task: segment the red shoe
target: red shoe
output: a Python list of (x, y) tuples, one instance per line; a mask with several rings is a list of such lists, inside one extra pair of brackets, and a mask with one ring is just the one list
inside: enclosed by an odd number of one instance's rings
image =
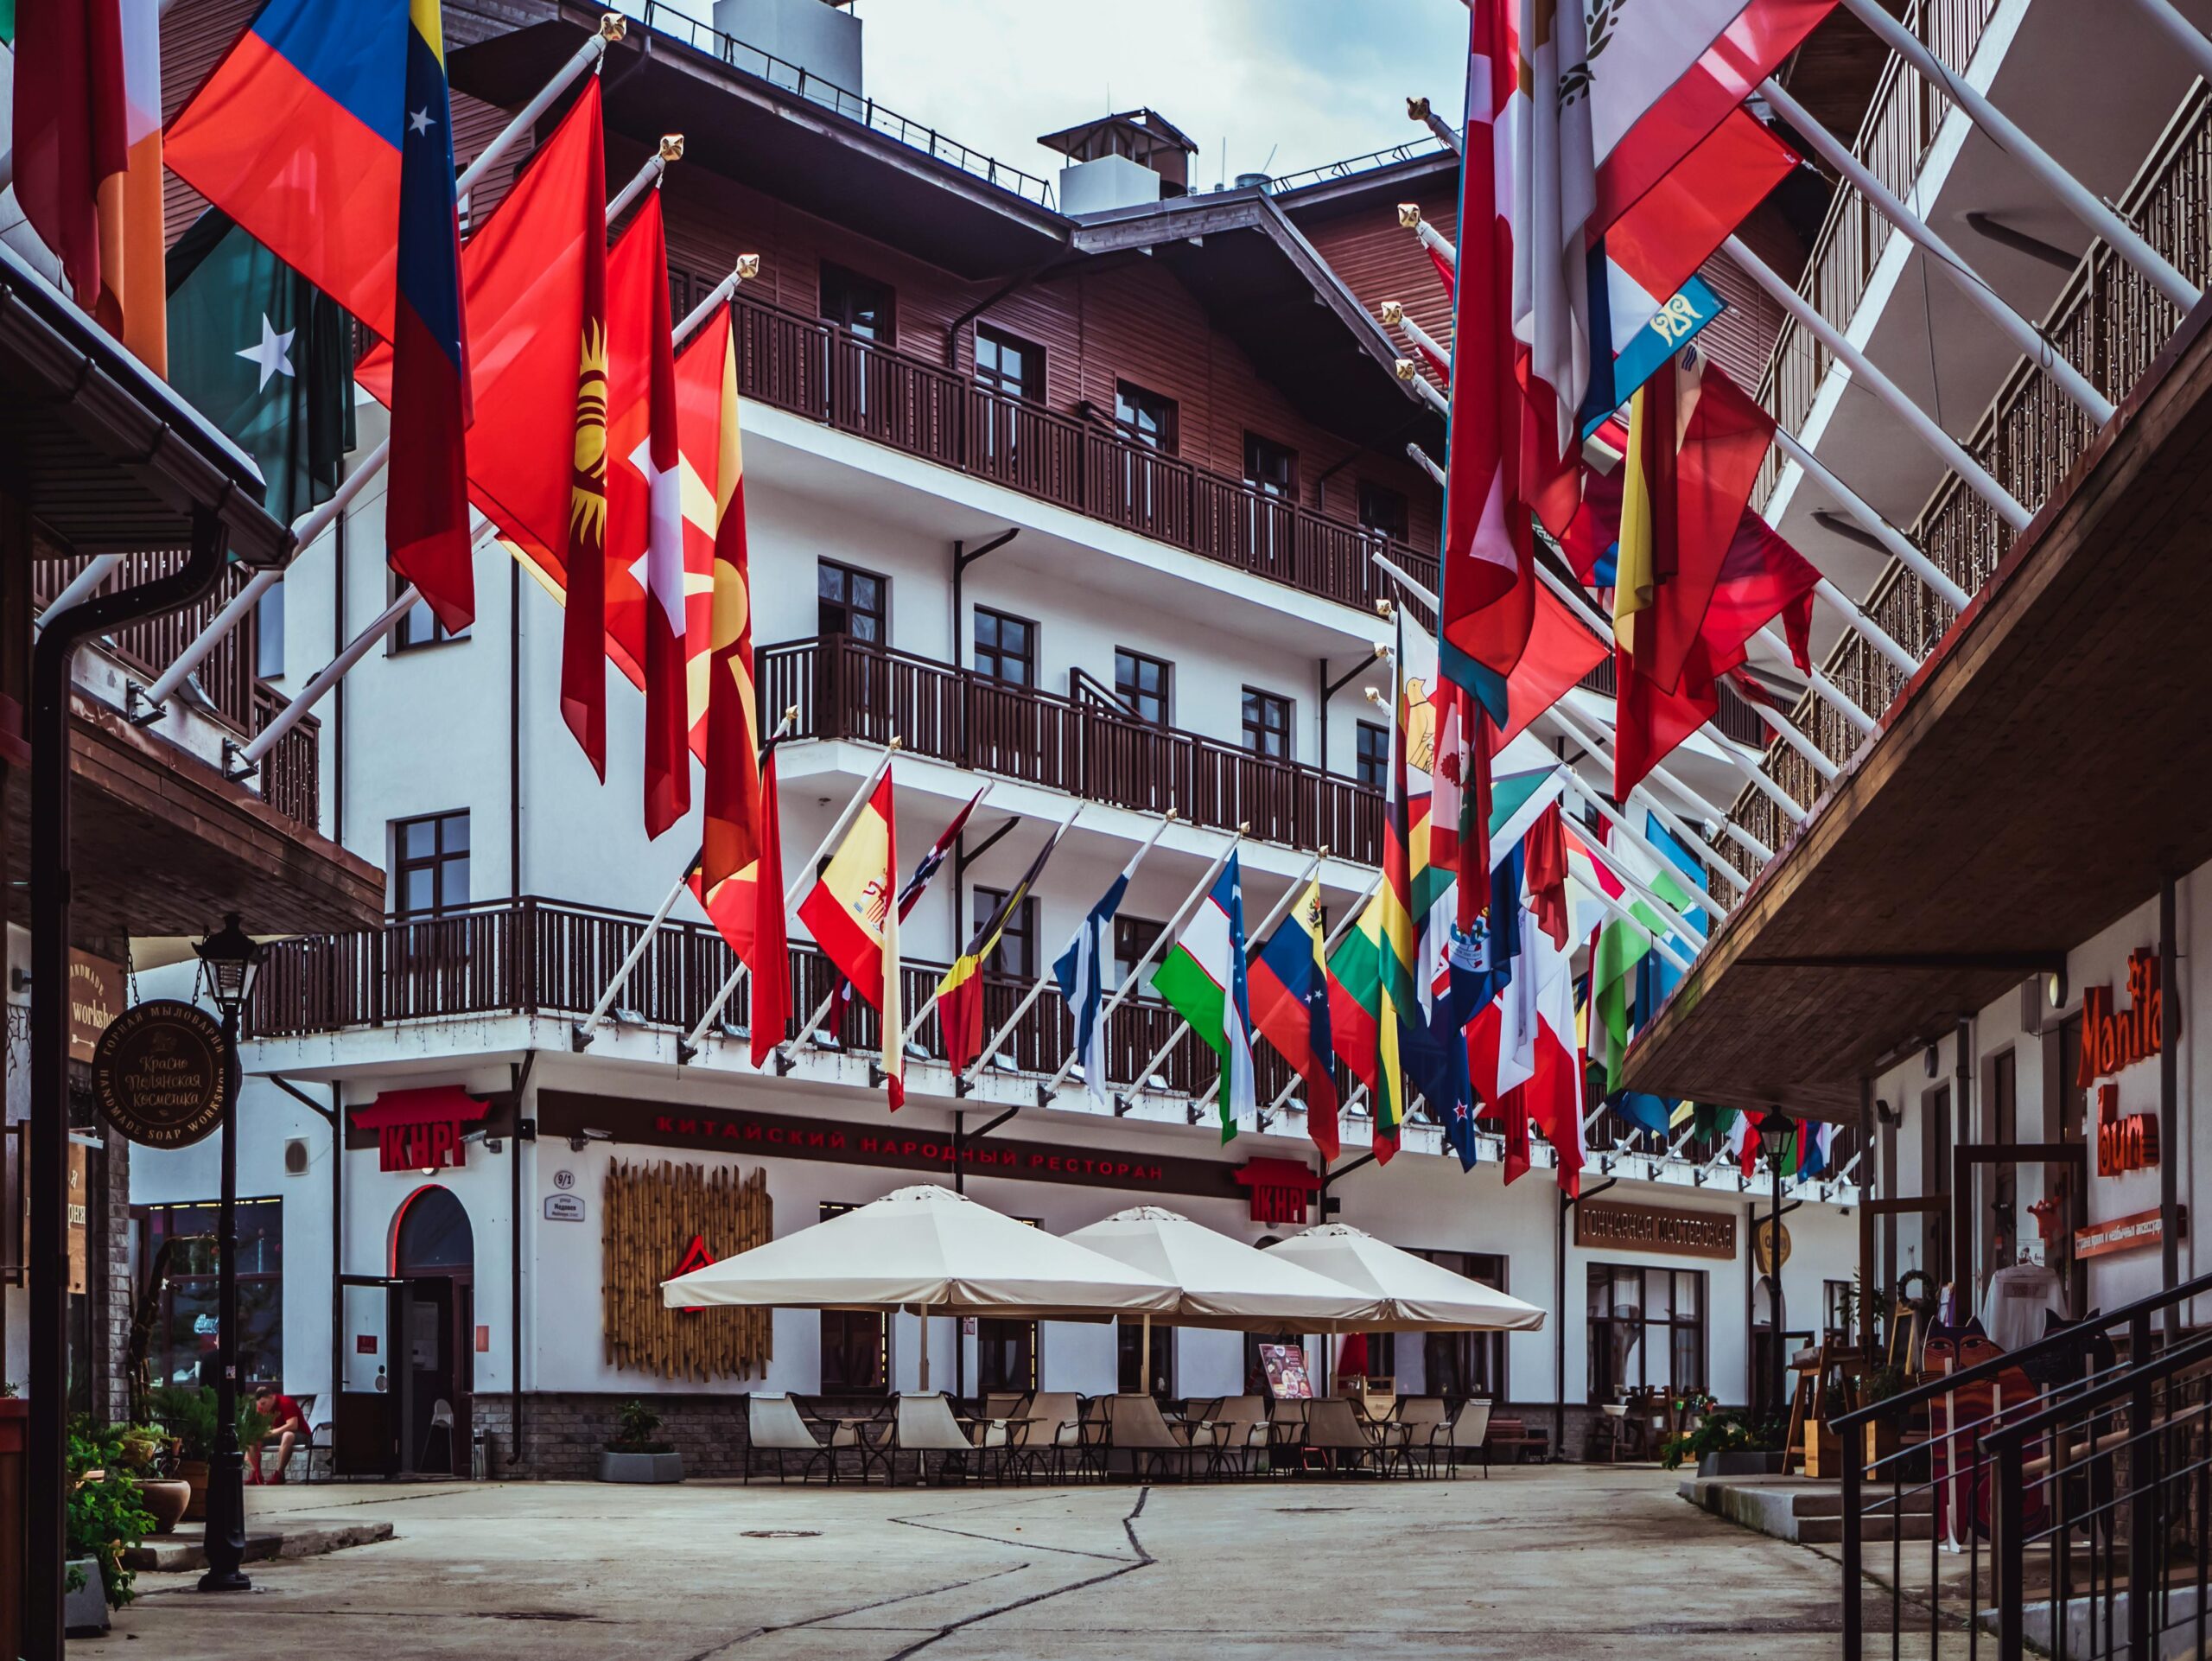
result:
[(267, 1483), (272, 1486), (283, 1484), (286, 1480), (286, 1475), (283, 1468), (280, 1467), (266, 1479)]
[(257, 1461), (249, 1467), (246, 1482), (248, 1486), (263, 1486), (265, 1480)]

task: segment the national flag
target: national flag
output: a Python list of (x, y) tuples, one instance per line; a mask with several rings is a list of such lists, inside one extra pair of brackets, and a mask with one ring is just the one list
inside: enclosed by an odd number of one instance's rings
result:
[[(124, 191), (132, 140), (133, 114), (124, 0), (39, 0), (24, 10), (16, 40), (13, 69), (12, 174), (17, 200), (31, 227), (61, 263), (65, 287), (83, 309), (122, 339)], [(157, 46), (155, 110), (158, 126)], [(157, 258), (158, 239), (148, 254)]]
[(449, 99), (443, 60), (441, 0), (410, 0), (405, 48), (397, 292), (393, 314), (391, 446), (385, 515), (387, 559), (392, 569), (416, 588), (448, 633), (460, 633), (474, 621), (474, 573), (466, 453), (470, 402), (459, 269), (459, 234)]
[(1234, 1138), (1241, 1122), (1256, 1113), (1251, 1015), (1239, 859), (1233, 851), (1211, 888), (1152, 975), (1154, 986), (1219, 1058), (1222, 1072), (1216, 1095), (1224, 1143)]
[(265, 481), (264, 507), (280, 523), (289, 523), (335, 493), (346, 451), (354, 446), (352, 325), (341, 309), (279, 260), (219, 209), (210, 208), (187, 230), (168, 256), (168, 308), (177, 325), (169, 377), (176, 390), (255, 460)]
[[(1510, 202), (1512, 232), (1512, 328), (1516, 343), (1528, 353), (1522, 467), (1530, 498), (1549, 494), (1540, 482), (1573, 477), (1586, 401), (1593, 404), (1592, 360), (1611, 363), (1602, 251), (1593, 258), (1590, 247), (1597, 156), (1593, 106), (1614, 79), (1592, 64), (1585, 9), (1569, 0), (1521, 0), (1516, 45), (1517, 72), (1508, 120), (1512, 130), (1514, 169)], [(1629, 35), (1638, 20), (1630, 9), (1624, 20), (1600, 14), (1599, 26)], [(1554, 532), (1566, 526), (1572, 502), (1541, 516)], [(1600, 50), (1620, 46), (1619, 38), (1601, 38)]]
[(1726, 1130), (1726, 1150), (1745, 1178), (1755, 1177), (1761, 1140), (1752, 1115), (1739, 1111)]
[(1834, 1126), (1827, 1123), (1801, 1122), (1801, 1150), (1797, 1174), (1801, 1180), (1809, 1181), (1827, 1173)]
[(990, 787), (987, 782), (960, 808), (943, 831), (918, 861), (896, 896), (898, 919), (903, 922), (911, 913), (931, 881), (951, 854), (975, 810)]
[(760, 764), (757, 858), (725, 878), (709, 878), (702, 861), (690, 872), (690, 885), (718, 931), (749, 970), (750, 1056), (756, 1070), (765, 1066), (769, 1053), (781, 1042), (792, 1015), (777, 784), (776, 745), (772, 743)]
[[(703, 758), (702, 857), (710, 874), (742, 867), (759, 840), (772, 830), (754, 767), (759, 730), (752, 630), (753, 609), (741, 445), (737, 372), (730, 308), (725, 305), (708, 321), (677, 363), (683, 486), (686, 684), (691, 744)], [(610, 623), (618, 615), (610, 595)]]
[(1558, 800), (1550, 801), (1523, 841), (1529, 913), (1535, 924), (1560, 950), (1565, 950), (1571, 929), (1567, 890), (1567, 863), (1562, 816)]
[(894, 900), (896, 849), (893, 780), (887, 767), (861, 812), (857, 816), (798, 907), (798, 915), (823, 951), (857, 994), (880, 1014), (882, 1038), (881, 1061), (890, 1105), (894, 1111), (903, 1104), (903, 1006), (900, 996), (899, 913)]
[(641, 585), (647, 602), (641, 608), (645, 671), (644, 818), (647, 837), (656, 837), (688, 811), (690, 805), (690, 722), (686, 668), (687, 603), (678, 405), (661, 195), (653, 190), (606, 259), (608, 372), (606, 565)]
[(1802, 673), (1810, 671), (1811, 608), (1821, 575), (1760, 517), (1746, 508), (1721, 560), (1698, 636), (1686, 655), (1682, 672), (1684, 687), (1704, 688), (1739, 668), (1746, 660), (1749, 641), (1779, 617), (1792, 659)]
[(963, 1072), (980, 1057), (984, 1038), (984, 964), (995, 950), (1007, 925), (1033, 890), (1045, 867), (1069, 827), (1065, 821), (1057, 827), (1014, 887), (1004, 894), (958, 958), (940, 980), (936, 991), (938, 1013), (948, 1062), (956, 1072)]
[(1560, 763), (1549, 762), (1534, 768), (1517, 768), (1498, 774), (1494, 783), (1490, 835), (1494, 864), (1502, 863), (1509, 853), (1522, 844), (1549, 807), (1560, 801), (1565, 786)]
[(1071, 1015), (1074, 1029), (1073, 1053), (1084, 1072), (1086, 1093), (1102, 1108), (1111, 1107), (1105, 1074), (1105, 1023), (1101, 1015), (1107, 992), (1104, 983), (1112, 961), (1110, 931), (1121, 904), (1146, 850), (1141, 847), (1086, 913), (1069, 945), (1053, 964), (1054, 980)]
[(1381, 983), (1379, 964), (1382, 918), (1388, 907), (1379, 887), (1327, 958), (1332, 1051), (1378, 1100), (1386, 1050), (1388, 1071), (1395, 1072), (1398, 1063), (1395, 1022), (1386, 1030), (1381, 1020)]
[(168, 373), (164, 245), (166, 241), (160, 28), (161, 0), (118, 0), (122, 26), (127, 163), (112, 232), (105, 206), (102, 215), (102, 284), (120, 297), (120, 325), (102, 320), (149, 369), (166, 379)]
[(1508, 679), (1510, 718), (1495, 741), (1501, 749), (1582, 681), (1611, 655), (1611, 646), (1585, 623), (1564, 601), (1541, 582), (1535, 589), (1532, 626), (1526, 646)]
[(1534, 984), (1536, 1021), (1532, 1076), (1523, 1089), (1528, 1117), (1552, 1144), (1559, 1162), (1559, 1187), (1570, 1197), (1580, 1193), (1580, 1174), (1587, 1156), (1584, 1128), (1583, 1056), (1578, 1041), (1573, 979), (1570, 954), (1539, 927), (1528, 930), (1526, 973)]
[(1398, 1147), (1407, 1103), (1396, 1051), (1402, 1023), (1420, 1021), (1426, 1007), (1421, 996), (1420, 930), (1428, 907), (1417, 899), (1414, 886), (1416, 849), (1408, 754), (1414, 707), (1402, 668), (1405, 662), (1402, 613), (1397, 626), (1396, 682), (1384, 811), (1382, 881), (1377, 898), (1380, 906), (1378, 1027), (1388, 1034), (1392, 1050), (1389, 1066), (1379, 1063), (1376, 1082), (1374, 1138), (1380, 1163)]
[(1304, 1085), (1309, 1135), (1325, 1160), (1337, 1158), (1340, 1150), (1338, 1097), (1321, 894), (1318, 880), (1313, 880), (1274, 932), (1252, 958), (1248, 976), (1253, 1023), (1293, 1067)]

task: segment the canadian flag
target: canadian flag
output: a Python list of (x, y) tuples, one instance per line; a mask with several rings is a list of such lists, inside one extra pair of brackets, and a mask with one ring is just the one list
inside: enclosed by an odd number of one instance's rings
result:
[(662, 207), (656, 190), (609, 255), (607, 277), (612, 379), (608, 540), (610, 631), (635, 651), (645, 700), (644, 813), (648, 837), (657, 837), (687, 812), (691, 801), (688, 744), (691, 723), (687, 693), (683, 467), (677, 433), (677, 398)]

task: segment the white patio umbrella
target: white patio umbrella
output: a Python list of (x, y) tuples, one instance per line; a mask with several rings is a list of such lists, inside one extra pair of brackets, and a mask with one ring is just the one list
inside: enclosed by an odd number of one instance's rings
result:
[(1358, 1324), (1358, 1331), (1408, 1332), (1460, 1330), (1530, 1331), (1541, 1329), (1547, 1317), (1543, 1309), (1484, 1286), (1346, 1225), (1331, 1224), (1313, 1227), (1264, 1249), (1264, 1255), (1292, 1262), (1378, 1300), (1377, 1315)]
[(923, 1185), (899, 1190), (870, 1204), (663, 1282), (664, 1303), (677, 1308), (718, 1304), (742, 1307), (918, 1311), (923, 1316), (920, 1384), (928, 1390), (927, 1322), (931, 1314), (990, 1315), (1021, 1319), (1102, 1319), (1123, 1314), (1168, 1313), (1176, 1306), (1177, 1289), (1161, 1278), (1013, 1219), (940, 1186)]

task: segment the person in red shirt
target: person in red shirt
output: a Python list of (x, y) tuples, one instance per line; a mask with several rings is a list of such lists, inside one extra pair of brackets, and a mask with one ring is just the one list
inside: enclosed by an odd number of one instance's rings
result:
[(270, 1422), (268, 1435), (278, 1439), (277, 1455), (273, 1474), (264, 1479), (261, 1454), (267, 1437), (255, 1440), (246, 1450), (249, 1485), (283, 1484), (289, 1455), (295, 1445), (310, 1435), (302, 1409), (295, 1399), (281, 1392), (275, 1384), (264, 1384), (256, 1390), (253, 1399), (256, 1410)]

